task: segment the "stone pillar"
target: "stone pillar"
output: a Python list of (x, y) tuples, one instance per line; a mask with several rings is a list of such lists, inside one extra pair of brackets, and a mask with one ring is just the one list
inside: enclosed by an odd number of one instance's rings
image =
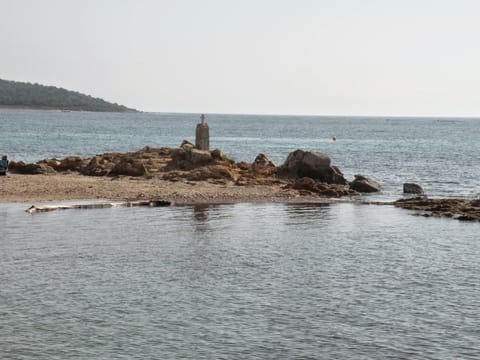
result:
[(201, 116), (201, 122), (197, 124), (196, 131), (195, 147), (200, 150), (209, 150), (209, 129), (208, 125), (205, 121), (205, 116), (203, 113)]

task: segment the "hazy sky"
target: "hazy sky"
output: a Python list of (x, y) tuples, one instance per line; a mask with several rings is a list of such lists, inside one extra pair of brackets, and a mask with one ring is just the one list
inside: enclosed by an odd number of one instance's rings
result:
[(145, 111), (176, 112), (302, 114), (411, 115), (480, 116), (480, 1), (474, 0), (143, 0), (0, 0), (0, 78), (53, 85), (83, 92)]

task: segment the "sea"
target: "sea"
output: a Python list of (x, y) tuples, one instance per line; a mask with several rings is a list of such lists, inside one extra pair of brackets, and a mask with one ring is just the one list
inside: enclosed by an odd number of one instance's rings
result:
[[(417, 217), (414, 212), (389, 206), (365, 205), (352, 202), (326, 205), (262, 203), (134, 208), (69, 210), (31, 215), (24, 211), (32, 203), (0, 203), (0, 359), (479, 359), (480, 351), (480, 224), (449, 219)], [(212, 148), (219, 148), (234, 160), (251, 162), (261, 152), (280, 164), (296, 149), (326, 152), (349, 180), (361, 173), (382, 184), (382, 192), (361, 199), (388, 201), (402, 198), (403, 182), (419, 183), (430, 197), (480, 198), (480, 131), (480, 118), (434, 118), (246, 115), (206, 114)], [(178, 146), (185, 139), (192, 141), (200, 114), (158, 113), (98, 113), (2, 109), (0, 113), (0, 154), (7, 154), (10, 160), (32, 162), (44, 159), (138, 150), (145, 146)]]

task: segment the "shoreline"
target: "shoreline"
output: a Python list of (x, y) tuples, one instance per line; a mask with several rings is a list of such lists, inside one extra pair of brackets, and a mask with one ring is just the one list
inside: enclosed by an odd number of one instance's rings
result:
[(262, 203), (328, 205), (346, 203), (362, 205), (393, 206), (411, 211), (411, 215), (426, 217), (448, 218), (465, 221), (480, 222), (480, 200), (452, 198), (448, 199), (431, 199), (427, 197), (404, 198), (394, 201), (370, 201), (351, 196), (333, 197), (306, 194), (294, 189), (277, 184), (260, 185), (256, 184), (238, 185), (232, 182), (217, 182), (213, 180), (192, 181), (184, 180), (171, 181), (158, 178), (131, 177), (127, 176), (109, 177), (88, 176), (70, 172), (64, 173), (32, 175), (9, 174), (0, 178), (0, 204), (49, 205), (55, 201), (60, 205), (77, 201), (82, 203), (89, 202), (162, 201), (174, 206), (221, 205), (245, 203), (257, 204)]
[(316, 203), (325, 204), (347, 200), (307, 195), (300, 195), (298, 191), (290, 189), (285, 189), (278, 185), (257, 185), (239, 186), (232, 183), (220, 184), (210, 181), (171, 181), (154, 178), (150, 179), (123, 176), (111, 178), (107, 177), (92, 177), (73, 173), (59, 174), (25, 175), (8, 173), (10, 174), (0, 178), (1, 203), (59, 202), (72, 201), (95, 201), (100, 200), (115, 201), (147, 199), (159, 199), (169, 201), (173, 204), (180, 205), (254, 203)]

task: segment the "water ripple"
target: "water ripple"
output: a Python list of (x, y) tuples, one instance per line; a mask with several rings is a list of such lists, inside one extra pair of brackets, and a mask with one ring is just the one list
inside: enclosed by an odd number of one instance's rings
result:
[(379, 359), (392, 358), (424, 359), (479, 358), (478, 326), (480, 245), (477, 240), (478, 224), (465, 224), (449, 220), (412, 217), (400, 209), (344, 204), (327, 206), (241, 204), (233, 205), (147, 209), (108, 209), (51, 213), (31, 217), (22, 212), (24, 205), (0, 205), (0, 211), (7, 220), (0, 244), (0, 318), (2, 359), (118, 358), (139, 359), (151, 358), (174, 359), (305, 358)]

